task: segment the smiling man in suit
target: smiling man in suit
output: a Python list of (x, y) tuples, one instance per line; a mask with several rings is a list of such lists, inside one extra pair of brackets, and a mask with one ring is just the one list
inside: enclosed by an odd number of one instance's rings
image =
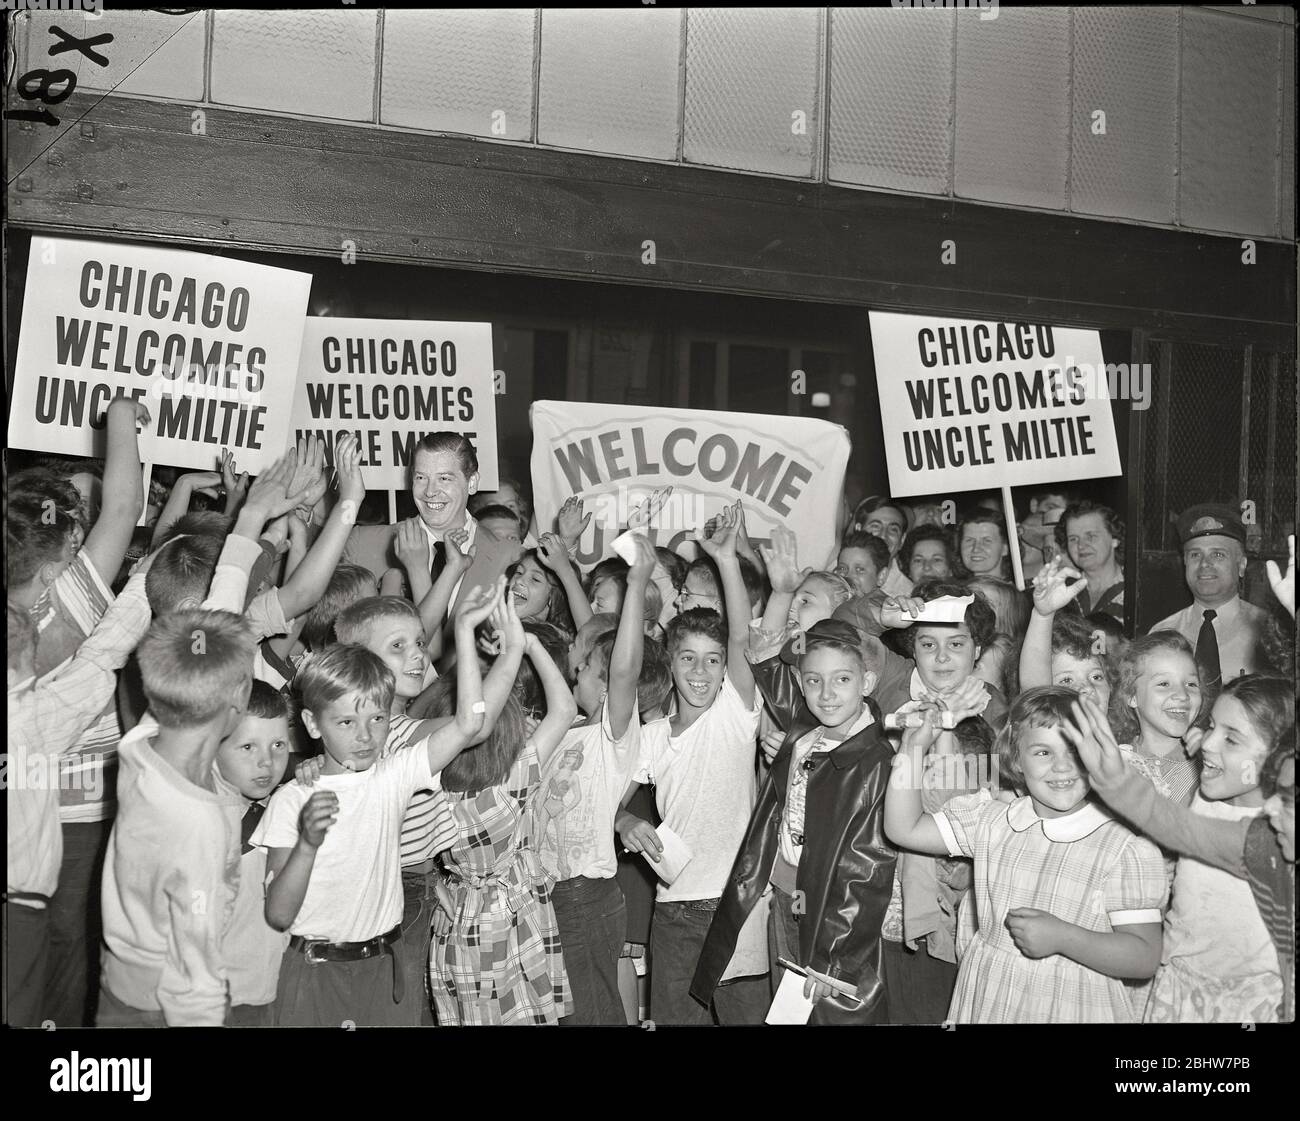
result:
[[(440, 432), (424, 436), (415, 447), (412, 462), (412, 494), (417, 510), (416, 522), (430, 540), (431, 577), (435, 582), (445, 563), (445, 536), (453, 530), (464, 530), (469, 534), (462, 550), (474, 553), (473, 563), (453, 592), (448, 611), (449, 619), (468, 590), (476, 586), (491, 586), (504, 573), (512, 558), (512, 548), (467, 513), (467, 499), (478, 490), (479, 468), (476, 452), (469, 440), (457, 433)], [(345, 554), (345, 560), (369, 568), (379, 580), (388, 569), (400, 566), (394, 548), (397, 526), (358, 526), (353, 529)]]

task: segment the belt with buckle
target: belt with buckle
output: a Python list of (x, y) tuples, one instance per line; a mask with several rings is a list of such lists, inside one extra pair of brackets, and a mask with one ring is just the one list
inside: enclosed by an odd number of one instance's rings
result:
[(391, 958), (393, 967), (393, 993), (394, 1003), (401, 1003), (404, 993), (404, 980), (401, 965), (392, 946), (403, 937), (400, 923), (386, 933), (368, 940), (356, 942), (331, 942), (307, 939), (297, 935), (290, 937), (289, 948), (296, 952), (301, 950), (309, 964), (316, 965), (331, 962), (348, 962), (364, 960), (386, 954)]

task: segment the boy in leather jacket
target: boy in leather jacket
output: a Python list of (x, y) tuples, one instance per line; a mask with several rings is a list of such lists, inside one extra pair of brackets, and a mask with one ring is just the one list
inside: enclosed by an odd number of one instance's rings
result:
[[(884, 736), (879, 711), (869, 697), (879, 676), (879, 650), (853, 625), (834, 619), (819, 621), (786, 645), (781, 654), (753, 666), (755, 681), (788, 730), (763, 787), (706, 938), (690, 991), (697, 1000), (709, 1001), (726, 968), (746, 917), (771, 883), (773, 892), (769, 929), (774, 979), (779, 979), (776, 957), (792, 960), (809, 972), (804, 992), (815, 1002), (809, 1023), (885, 1023), (889, 1016), (881, 962), (880, 929), (891, 895), (896, 852), (883, 833), (883, 809), (893, 753)], [(788, 662), (796, 660), (801, 697), (790, 694)]]

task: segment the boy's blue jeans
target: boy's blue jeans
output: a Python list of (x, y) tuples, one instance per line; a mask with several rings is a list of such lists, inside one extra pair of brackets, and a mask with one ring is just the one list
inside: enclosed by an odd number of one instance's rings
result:
[(626, 904), (616, 878), (589, 878), (580, 876), (557, 882), (552, 890), (552, 900), (573, 1003), (573, 1012), (561, 1021), (561, 1025), (626, 1025), (626, 1015), (618, 988), (618, 961), (626, 937)]
[(742, 978), (719, 986), (715, 992), (712, 1009), (699, 1004), (689, 993), (701, 951), (719, 899), (705, 899), (677, 902), (656, 901), (652, 925), (650, 949), (650, 1018), (658, 1025), (761, 1024), (770, 1005), (771, 995), (766, 979)]

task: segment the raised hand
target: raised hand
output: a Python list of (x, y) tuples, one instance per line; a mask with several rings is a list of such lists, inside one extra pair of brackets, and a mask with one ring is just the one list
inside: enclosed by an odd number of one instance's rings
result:
[(667, 485), (655, 490), (630, 513), (626, 524), (629, 530), (647, 527), (652, 524), (655, 518), (672, 492), (672, 485)]
[(539, 540), (537, 551), (538, 558), (544, 567), (558, 574), (561, 569), (572, 564), (564, 541), (561, 536), (555, 533), (543, 533)]
[(444, 540), (445, 571), (451, 570), (455, 579), (459, 579), (471, 567), (476, 551), (475, 546), (471, 545), (468, 552), (462, 551), (469, 538), (469, 532), (464, 529), (456, 529), (446, 532)]
[(274, 519), (302, 504), (306, 490), (293, 491), (291, 487), (295, 471), (296, 457), (294, 451), (288, 451), (258, 477), (250, 486), (245, 504), (245, 510), (254, 510), (263, 515), (266, 520)]
[(299, 440), (294, 451), (294, 473), (290, 490), (303, 492), (302, 505), (314, 508), (324, 495), (328, 484), (326, 469), (324, 445), (314, 434), (303, 440)]
[(726, 559), (735, 558), (738, 523), (739, 517), (738, 512), (739, 502), (732, 506), (726, 506), (715, 520), (711, 534), (706, 525), (706, 533), (695, 535), (695, 540), (701, 547), (716, 563)]
[(221, 452), (220, 469), (220, 478), (226, 492), (228, 514), (244, 500), (249, 487), (249, 476), (247, 472), (239, 472), (233, 454), (229, 449), (223, 448)]
[(760, 546), (761, 551), (773, 592), (793, 594), (811, 569), (800, 570), (797, 561), (797, 540), (795, 534), (784, 526), (777, 526), (772, 533), (770, 546)]
[(937, 699), (940, 706), (949, 710), (952, 714), (953, 724), (961, 723), (965, 719), (982, 714), (987, 707), (990, 699), (983, 680), (973, 673), (963, 681), (956, 690)]
[(117, 396), (109, 404), (105, 413), (105, 424), (129, 423), (138, 430), (149, 425), (151, 418), (150, 412), (143, 402), (128, 396)]
[(658, 559), (654, 545), (648, 536), (643, 533), (633, 533), (631, 539), (632, 545), (635, 551), (635, 559), (629, 570), (628, 577), (629, 583), (638, 582), (644, 585), (649, 582)]
[(523, 650), (526, 642), (526, 633), (517, 613), (513, 596), (507, 592), (501, 596), (495, 606), (491, 616), (491, 625), (499, 639), (502, 650), (513, 649)]
[(421, 523), (418, 517), (401, 520), (398, 524), (394, 545), (396, 554), (399, 560), (408, 571), (418, 570), (428, 573), (431, 567), (431, 560), (428, 536), (421, 527)]
[[(1037, 613), (1048, 616), (1063, 609), (1083, 592), (1087, 585), (1079, 571), (1071, 566), (1063, 556), (1056, 556), (1033, 577), (1033, 607)], [(1075, 584), (1066, 584), (1067, 579), (1075, 579)]]
[(1270, 560), (1266, 562), (1268, 577), (1273, 591), (1279, 602), (1291, 616), (1295, 617), (1295, 534), (1288, 536), (1288, 562), (1285, 572), (1282, 572), (1276, 562)]
[[(355, 434), (350, 433), (340, 436), (335, 449), (334, 461), (337, 478), (338, 496), (346, 512), (350, 511), (353, 524), (365, 496), (365, 486), (360, 464), (361, 455), (359, 442)], [(319, 478), (314, 480), (308, 494), (306, 505), (314, 507), (324, 491), (325, 477), (322, 457)], [(321, 494), (314, 494), (318, 488)]]
[(494, 585), (476, 587), (464, 596), (460, 607), (456, 614), (455, 620), (457, 627), (467, 627), (473, 630), (489, 618), (506, 591), (506, 579), (503, 575)]
[(1072, 719), (1061, 725), (1062, 735), (1075, 750), (1088, 773), (1094, 787), (1104, 795), (1105, 789), (1121, 783), (1127, 773), (1127, 766), (1104, 712), (1092, 699), (1083, 697), (1071, 703)]
[(770, 765), (775, 759), (785, 738), (785, 733), (778, 730), (774, 730), (767, 733), (760, 741), (760, 746), (766, 762)]
[(578, 541), (593, 516), (589, 513), (584, 515), (583, 500), (576, 496), (571, 496), (562, 505), (557, 516), (557, 530), (561, 539), (570, 547)]
[(191, 472), (181, 476), (176, 485), (184, 485), (189, 487), (191, 493), (200, 493), (214, 499), (219, 496), (219, 490), (223, 482), (223, 475), (219, 472), (210, 471), (206, 472)]
[(911, 626), (924, 609), (925, 601), (919, 597), (909, 596), (897, 596), (885, 600), (881, 607), (880, 620), (882, 625), (889, 628), (899, 629)]
[(273, 545), (278, 555), (287, 551), (291, 531), (290, 520), (293, 515), (283, 515), (269, 523), (262, 532), (262, 538)]

